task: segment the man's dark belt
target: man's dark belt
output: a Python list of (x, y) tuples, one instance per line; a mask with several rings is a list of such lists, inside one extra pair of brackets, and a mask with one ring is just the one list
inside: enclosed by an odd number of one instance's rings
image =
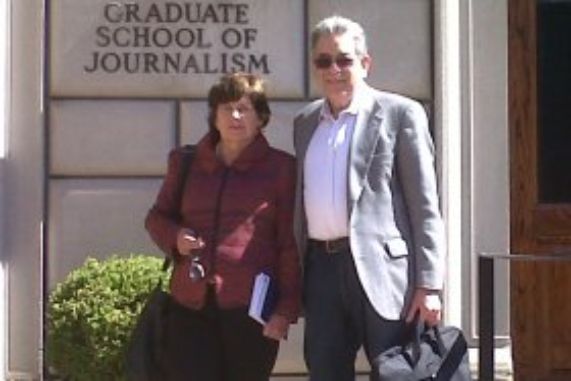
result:
[(309, 239), (309, 245), (314, 248), (329, 254), (333, 254), (350, 250), (349, 237), (344, 237), (332, 240), (323, 240)]

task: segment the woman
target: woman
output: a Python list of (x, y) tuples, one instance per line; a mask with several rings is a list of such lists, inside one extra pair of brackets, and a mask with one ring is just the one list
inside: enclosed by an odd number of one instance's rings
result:
[[(168, 380), (231, 381), (245, 381), (268, 380), (275, 362), (280, 339), (286, 338), (289, 325), (297, 320), (300, 308), (300, 273), (298, 255), (293, 234), (293, 209), (295, 185), (295, 161), (291, 155), (270, 147), (262, 132), (271, 115), (261, 78), (251, 74), (237, 73), (223, 76), (210, 90), (208, 97), (209, 115), (209, 131), (196, 146), (180, 201), (175, 200), (182, 154), (180, 150), (170, 152), (167, 174), (157, 198), (146, 219), (146, 228), (156, 244), (175, 260), (170, 285), (172, 295), (180, 305), (170, 316), (168, 339), (178, 349), (168, 357)], [(269, 274), (280, 291), (275, 307), (266, 324), (262, 325), (247, 314), (255, 276), (262, 272)]]

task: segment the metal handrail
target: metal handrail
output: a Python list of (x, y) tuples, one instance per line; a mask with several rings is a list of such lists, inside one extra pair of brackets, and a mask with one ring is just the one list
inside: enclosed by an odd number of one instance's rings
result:
[(478, 283), (479, 341), (479, 360), (478, 381), (488, 381), (494, 379), (494, 336), (495, 332), (494, 321), (495, 313), (494, 308), (494, 260), (546, 262), (571, 261), (571, 253), (541, 254), (517, 254), (495, 253), (480, 253), (478, 256)]

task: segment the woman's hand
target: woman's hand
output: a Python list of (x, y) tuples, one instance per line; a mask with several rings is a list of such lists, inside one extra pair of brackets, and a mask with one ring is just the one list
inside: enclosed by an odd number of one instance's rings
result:
[(200, 237), (196, 237), (194, 232), (190, 229), (185, 228), (181, 228), (177, 235), (177, 249), (180, 254), (186, 256), (190, 254), (192, 250), (195, 250), (203, 248), (205, 244)]
[(279, 340), (287, 338), (290, 323), (288, 319), (281, 315), (277, 314), (273, 314), (268, 321), (264, 327), (263, 334), (267, 337), (279, 341)]

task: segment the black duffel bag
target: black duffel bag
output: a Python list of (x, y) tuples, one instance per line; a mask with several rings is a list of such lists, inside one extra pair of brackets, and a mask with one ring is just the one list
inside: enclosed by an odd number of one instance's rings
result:
[(416, 319), (411, 328), (412, 333), (406, 344), (393, 347), (385, 351), (372, 361), (372, 381), (422, 381), (426, 380), (441, 381), (471, 381), (467, 343), (462, 331), (458, 328), (451, 326), (437, 326), (427, 328)]

